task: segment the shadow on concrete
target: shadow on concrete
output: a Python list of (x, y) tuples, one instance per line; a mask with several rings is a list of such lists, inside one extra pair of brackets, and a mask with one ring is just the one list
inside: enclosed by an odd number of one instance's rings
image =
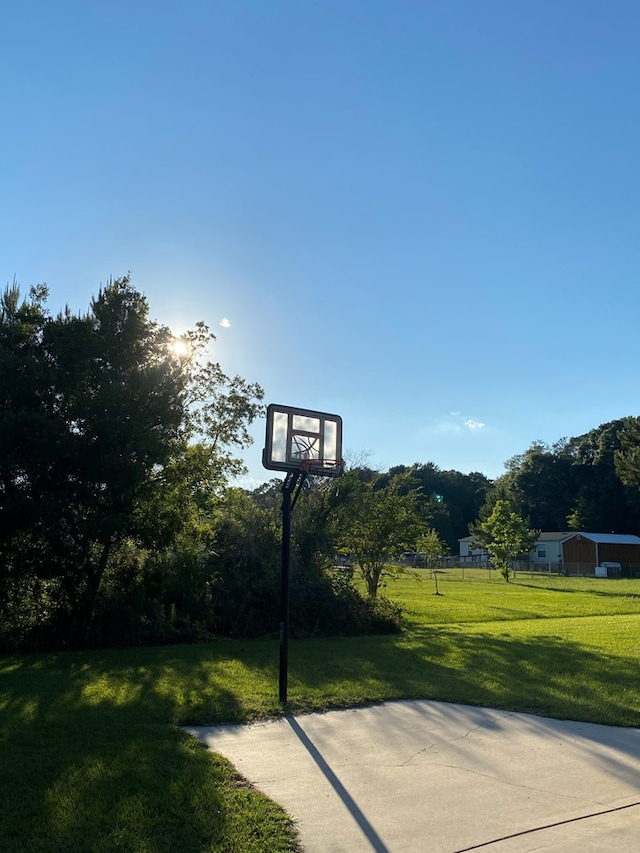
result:
[(341, 800), (371, 845), (372, 849), (378, 853), (390, 853), (390, 852), (330, 766), (294, 717), (288, 716), (286, 720), (300, 741)]

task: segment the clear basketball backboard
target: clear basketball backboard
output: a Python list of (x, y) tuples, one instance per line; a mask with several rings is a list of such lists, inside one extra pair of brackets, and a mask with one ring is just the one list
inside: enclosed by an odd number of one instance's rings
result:
[(337, 415), (273, 404), (267, 407), (266, 438), (263, 453), (263, 464), (266, 469), (293, 472), (305, 471), (314, 475), (329, 476), (339, 476), (343, 470), (342, 453), (342, 419)]

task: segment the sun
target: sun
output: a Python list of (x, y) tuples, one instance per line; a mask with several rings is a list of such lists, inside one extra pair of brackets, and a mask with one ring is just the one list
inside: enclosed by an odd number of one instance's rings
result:
[(177, 337), (172, 340), (169, 346), (171, 351), (174, 356), (181, 359), (187, 357), (190, 353), (190, 348), (189, 344), (184, 337)]

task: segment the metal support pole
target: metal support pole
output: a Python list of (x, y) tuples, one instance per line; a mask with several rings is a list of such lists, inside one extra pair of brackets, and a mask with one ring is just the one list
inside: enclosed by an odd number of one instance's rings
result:
[(290, 561), (291, 515), (307, 476), (306, 471), (292, 473), (288, 473), (282, 487), (283, 498), (282, 505), (282, 538), (280, 616), (279, 633), (280, 637), (279, 674), (279, 701), (285, 705), (287, 701), (288, 645), (289, 623), (289, 583)]
[(287, 701), (288, 640), (289, 603), (290, 536), (291, 518), (291, 496), (295, 475), (288, 474), (283, 484), (282, 491), (283, 495), (282, 508), (282, 541), (281, 574), (280, 623), (279, 629), (280, 637), (279, 672), (279, 701), (284, 705)]

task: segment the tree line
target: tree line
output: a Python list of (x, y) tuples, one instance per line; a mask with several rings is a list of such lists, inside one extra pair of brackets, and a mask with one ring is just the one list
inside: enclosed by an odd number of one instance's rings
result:
[(578, 437), (561, 439), (551, 446), (536, 441), (523, 453), (507, 461), (505, 474), (496, 481), (492, 496), (494, 502), (499, 498), (507, 499), (516, 511), (528, 518), (532, 527), (547, 531), (580, 530), (598, 532), (636, 533), (640, 531), (640, 417), (627, 417), (605, 423)]

